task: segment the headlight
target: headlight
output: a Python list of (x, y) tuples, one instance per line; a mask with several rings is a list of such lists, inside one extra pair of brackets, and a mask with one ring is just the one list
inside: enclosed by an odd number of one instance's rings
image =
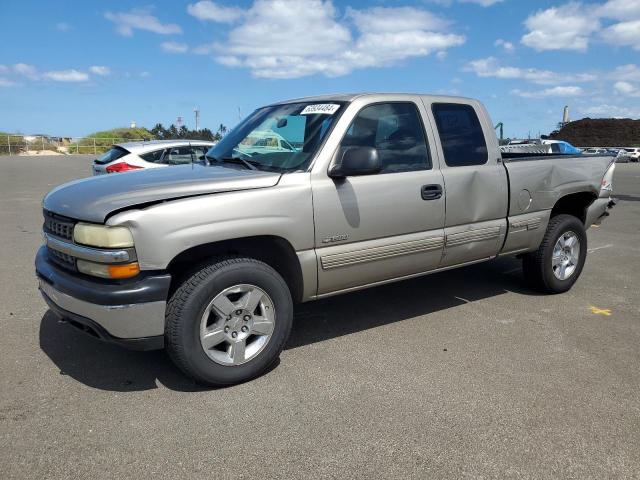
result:
[(124, 227), (111, 227), (107, 226), (83, 223), (77, 223), (74, 228), (74, 241), (79, 244), (96, 247), (111, 248), (125, 248), (134, 246), (133, 238), (128, 228)]
[(139, 263), (135, 262), (127, 264), (106, 264), (96, 263), (84, 260), (78, 259), (76, 263), (78, 271), (85, 274), (98, 277), (110, 279), (122, 279), (134, 277), (140, 273)]

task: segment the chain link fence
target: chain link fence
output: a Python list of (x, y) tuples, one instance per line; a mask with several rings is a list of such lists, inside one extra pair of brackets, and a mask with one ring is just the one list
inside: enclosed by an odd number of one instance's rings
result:
[(145, 139), (121, 138), (70, 137), (37, 136), (31, 135), (14, 135), (0, 134), (0, 155), (24, 155), (54, 153), (65, 154), (98, 154), (103, 153), (109, 149), (113, 144), (138, 141), (145, 141)]

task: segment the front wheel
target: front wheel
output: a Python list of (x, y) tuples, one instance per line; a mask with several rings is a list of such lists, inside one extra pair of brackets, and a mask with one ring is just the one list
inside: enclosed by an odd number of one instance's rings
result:
[(199, 383), (214, 386), (228, 386), (249, 380), (263, 373), (277, 360), (289, 336), (293, 315), (293, 304), (287, 284), (274, 269), (262, 262), (248, 258), (229, 258), (205, 265), (186, 279), (174, 292), (167, 305), (165, 336), (168, 354), (179, 368)]
[(568, 291), (577, 280), (583, 268), (586, 259), (587, 247), (587, 237), (584, 225), (578, 218), (570, 215), (562, 214), (551, 218), (544, 237), (538, 250), (526, 255), (523, 259), (523, 269), (525, 277), (533, 287), (547, 293), (562, 293)]

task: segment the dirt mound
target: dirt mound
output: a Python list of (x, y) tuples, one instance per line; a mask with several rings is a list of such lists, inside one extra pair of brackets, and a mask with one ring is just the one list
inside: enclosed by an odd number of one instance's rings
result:
[(597, 146), (607, 147), (640, 145), (640, 120), (624, 119), (597, 119), (586, 118), (576, 121), (570, 122), (561, 129), (552, 133), (548, 138), (559, 140), (563, 140), (580, 147)]

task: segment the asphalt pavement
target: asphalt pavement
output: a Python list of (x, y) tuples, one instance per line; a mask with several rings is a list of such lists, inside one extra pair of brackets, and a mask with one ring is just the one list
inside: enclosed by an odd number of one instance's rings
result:
[(298, 307), (291, 339), (276, 368), (252, 382), (225, 389), (203, 389), (182, 376), (163, 352), (132, 352), (101, 343), (57, 322), (39, 295), (33, 269), (34, 254), (41, 243), (41, 198), (55, 185), (90, 174), (90, 156), (0, 157), (0, 479), (227, 478), (640, 478), (640, 164), (618, 164), (614, 184), (620, 202), (604, 225), (589, 230), (589, 253), (583, 274), (570, 293), (552, 296), (540, 295), (526, 287), (517, 259), (500, 260), (306, 304)]

